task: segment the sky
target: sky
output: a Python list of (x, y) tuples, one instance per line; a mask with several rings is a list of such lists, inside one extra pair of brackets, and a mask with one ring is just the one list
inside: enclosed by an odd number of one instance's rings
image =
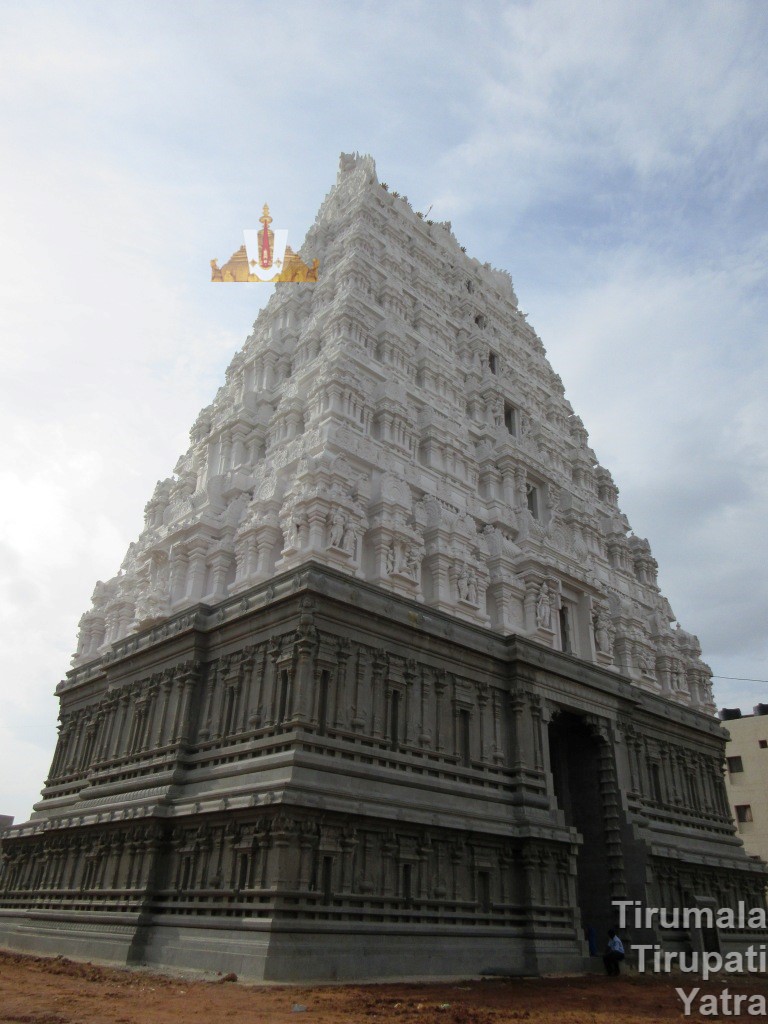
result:
[(611, 469), (633, 531), (651, 541), (663, 589), (683, 627), (697, 634), (716, 677), (716, 704), (748, 710), (768, 695), (768, 678), (766, 338), (768, 227), (768, 6), (760, 0), (525, 0), (258, 2), (6, 2), (0, 6), (0, 349), (0, 624), (0, 811), (26, 821), (51, 763), (58, 709), (53, 690), (66, 671), (95, 581), (112, 577), (143, 524), (143, 508), (158, 480), (171, 474), (199, 409), (210, 402), (272, 287), (210, 285), (209, 259), (227, 260), (267, 203), (298, 245), (335, 178), (340, 151), (372, 153), (381, 179), (436, 220), (448, 220), (468, 254), (507, 271), (601, 463)]

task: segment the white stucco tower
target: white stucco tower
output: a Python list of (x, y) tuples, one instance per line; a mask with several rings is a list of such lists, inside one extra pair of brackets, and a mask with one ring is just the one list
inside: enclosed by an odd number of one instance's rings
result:
[(464, 255), (448, 224), (425, 221), (405, 199), (379, 185), (372, 158), (343, 155), (339, 174), (301, 251), (322, 261), (317, 285), (279, 287), (227, 371), (226, 383), (199, 416), (173, 476), (159, 483), (146, 510), (146, 527), (114, 579), (97, 585), (92, 609), (82, 619), (76, 666), (110, 650), (112, 644), (199, 602), (214, 603), (311, 560), (503, 635), (515, 634), (621, 673), (640, 687), (690, 707), (713, 711), (709, 672), (695, 637), (681, 629), (659, 588), (649, 543), (631, 533), (609, 470), (599, 465), (538, 336), (520, 311), (510, 275)]

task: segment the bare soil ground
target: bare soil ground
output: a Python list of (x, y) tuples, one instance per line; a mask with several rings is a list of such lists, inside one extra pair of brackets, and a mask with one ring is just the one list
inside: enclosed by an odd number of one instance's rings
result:
[[(615, 980), (599, 974), (576, 977), (528, 979), (499, 979), (420, 984), (403, 983), (321, 986), (250, 985), (222, 978), (206, 981), (73, 962), (63, 958), (45, 958), (0, 951), (0, 1021), (16, 1024), (225, 1024), (229, 1020), (251, 1024), (384, 1024), (503, 1024), (517, 1020), (532, 1024), (640, 1024), (683, 1020), (683, 1006), (674, 990), (679, 984), (687, 990), (698, 984), (691, 975), (679, 978), (629, 974)], [(767, 980), (730, 977), (701, 985), (702, 991), (718, 993), (726, 986), (733, 992), (768, 994)], [(745, 1013), (731, 1020), (756, 1020)], [(695, 1007), (690, 1019), (702, 1020)]]

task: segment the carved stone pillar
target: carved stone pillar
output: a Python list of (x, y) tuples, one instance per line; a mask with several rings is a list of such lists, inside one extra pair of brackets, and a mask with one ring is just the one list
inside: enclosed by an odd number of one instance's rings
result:
[(625, 728), (623, 732), (629, 772), (629, 795), (639, 796), (642, 790), (641, 781), (640, 766), (638, 756), (638, 746), (636, 737), (634, 731), (630, 728)]
[[(461, 741), (460, 713), (462, 709), (454, 699), (453, 706), (453, 748), (452, 752), (455, 758), (459, 759), (463, 756), (460, 749)], [(471, 762), (471, 753), (469, 761)], [(471, 741), (470, 746), (471, 749)]]
[(198, 668), (194, 666), (183, 670), (180, 678), (181, 696), (177, 710), (177, 715), (174, 732), (174, 740), (184, 747), (192, 741), (191, 731), (190, 710), (193, 694), (198, 682), (199, 677)]
[(505, 504), (510, 508), (515, 508), (515, 490), (514, 471), (505, 467), (502, 471), (502, 498)]
[(656, 660), (656, 674), (661, 686), (661, 692), (663, 696), (670, 696), (672, 693), (672, 677), (671, 673), (672, 667), (672, 660), (666, 656), (659, 656)]
[(257, 541), (257, 553), (256, 576), (261, 579), (269, 575), (273, 567), (275, 548), (280, 536), (280, 531), (276, 526), (265, 525), (260, 528)]
[(118, 758), (125, 756), (128, 750), (128, 746), (130, 738), (130, 730), (129, 725), (130, 717), (130, 695), (126, 692), (121, 692), (119, 698), (119, 715), (118, 719), (119, 723), (115, 732), (116, 736), (114, 756)]
[(118, 607), (116, 631), (116, 638), (121, 638), (125, 637), (135, 614), (135, 603), (131, 601), (123, 600)]
[(186, 599), (193, 601), (201, 600), (204, 592), (206, 572), (206, 558), (209, 546), (208, 540), (203, 538), (194, 538), (188, 542), (189, 566), (187, 577)]
[(525, 767), (528, 761), (526, 756), (527, 750), (525, 723), (527, 704), (524, 694), (518, 691), (510, 693), (509, 708), (511, 720), (511, 735), (513, 748), (511, 752), (510, 767), (518, 771)]
[(265, 712), (266, 716), (265, 725), (270, 728), (276, 726), (279, 701), (280, 678), (278, 665), (281, 657), (281, 642), (279, 638), (270, 641), (268, 648), (268, 684), (264, 699)]
[(232, 443), (232, 468), (236, 469), (242, 465), (246, 460), (246, 440), (249, 430), (249, 428), (242, 424), (237, 424), (231, 429)]
[(396, 868), (398, 849), (398, 844), (394, 835), (386, 837), (382, 844), (382, 893), (385, 898), (392, 898), (395, 890)]
[(524, 509), (527, 507), (527, 478), (525, 469), (518, 467), (515, 470), (515, 486), (516, 494), (515, 507), (520, 507)]
[(214, 705), (220, 682), (228, 670), (228, 660), (226, 656), (209, 667), (203, 690), (201, 702), (203, 706), (198, 733), (200, 740), (207, 740), (212, 736), (213, 730)]
[(115, 729), (119, 706), (119, 699), (110, 693), (105, 705), (105, 720), (99, 745), (98, 756), (98, 761), (103, 761), (111, 757), (114, 749), (114, 741)]
[(479, 760), (483, 763), (486, 759), (486, 752), (488, 740), (486, 718), (486, 709), (488, 704), (489, 694), (488, 685), (483, 683), (476, 684), (478, 715), (479, 747)]
[(168, 711), (173, 683), (173, 678), (171, 673), (167, 671), (163, 675), (162, 681), (160, 687), (160, 713), (155, 715), (155, 728), (152, 740), (152, 746), (156, 748), (162, 745), (164, 741)]
[(293, 889), (298, 879), (298, 844), (293, 823), (278, 817), (273, 824), (271, 835), (273, 848), (271, 880), (273, 889), (278, 890)]
[(251, 692), (253, 681), (253, 675), (255, 663), (255, 647), (244, 648), (240, 669), (240, 704), (237, 721), (233, 718), (233, 731), (246, 732), (250, 725), (251, 709)]
[(232, 553), (226, 550), (218, 549), (211, 558), (212, 580), (212, 584), (210, 592), (210, 601), (215, 602), (222, 600), (226, 595), (226, 585), (229, 572), (233, 559)]
[(663, 767), (667, 782), (666, 790), (667, 792), (667, 802), (670, 807), (680, 806), (682, 799), (681, 788), (677, 763), (677, 751), (673, 748), (668, 746), (663, 749)]
[(388, 666), (388, 658), (384, 652), (377, 651), (374, 657), (372, 669), (371, 688), (372, 722), (372, 736), (382, 738), (386, 733), (386, 724), (384, 720), (390, 689), (385, 682)]
[(338, 729), (343, 727), (344, 723), (343, 713), (346, 699), (348, 663), (351, 651), (350, 642), (345, 638), (340, 638), (337, 645), (336, 654), (337, 667), (335, 675), (333, 718), (334, 728)]
[(73, 722), (70, 743), (68, 749), (66, 769), (68, 773), (74, 772), (77, 767), (82, 735), (84, 730), (84, 724), (82, 711), (73, 715)]
[(524, 903), (528, 912), (529, 916), (533, 916), (536, 910), (543, 902), (543, 895), (539, 851), (527, 844), (521, 853), (520, 862), (522, 868), (523, 890)]
[(169, 593), (171, 602), (173, 603), (182, 599), (186, 592), (187, 567), (188, 563), (187, 554), (183, 547), (179, 544), (174, 544), (171, 549), (170, 556), (169, 581)]
[(225, 740), (238, 731), (239, 711), (239, 705), (242, 688), (241, 682), (239, 678), (228, 683), (224, 694), (225, 698), (222, 704), (219, 723), (218, 735)]
[(153, 737), (156, 725), (156, 721), (159, 715), (159, 686), (156, 680), (153, 680), (147, 691), (147, 703), (145, 720), (140, 740), (140, 750), (145, 751), (154, 746)]
[(257, 538), (255, 530), (249, 532), (236, 535), (235, 544), (236, 570), (234, 583), (232, 585), (232, 591), (241, 590), (250, 585), (256, 574), (258, 559), (258, 549)]
[(533, 765), (536, 770), (542, 772), (544, 771), (543, 731), (543, 709), (541, 698), (536, 694), (529, 695), (532, 730), (532, 743)]
[(365, 720), (362, 710), (361, 701), (362, 688), (370, 661), (367, 651), (362, 647), (358, 649), (352, 697), (350, 708), (350, 724), (353, 730), (360, 731), (364, 728)]
[(435, 703), (434, 707), (435, 709), (434, 715), (435, 729), (434, 742), (435, 750), (439, 753), (444, 751), (445, 726), (444, 725), (444, 705), (443, 698), (447, 683), (447, 674), (442, 671), (435, 675), (434, 683)]
[(219, 474), (223, 474), (230, 468), (231, 450), (231, 439), (229, 430), (224, 429), (220, 436), (220, 453), (218, 470)]
[(277, 355), (272, 351), (267, 351), (264, 356), (264, 390), (270, 390), (275, 386), (276, 380), (276, 369)]
[(494, 689), (492, 703), (492, 722), (493, 726), (492, 741), (492, 755), (494, 763), (498, 765), (503, 764), (505, 759), (501, 743), (501, 713), (503, 697), (498, 691)]
[(355, 830), (352, 830), (350, 834), (342, 836), (340, 843), (342, 856), (341, 857), (341, 874), (340, 891), (344, 894), (348, 894), (352, 891), (353, 885), (353, 861), (354, 853), (358, 843)]
[(418, 865), (418, 898), (423, 901), (429, 897), (429, 882), (430, 878), (429, 863), (432, 851), (432, 847), (428, 836), (424, 836), (417, 849)]
[(531, 580), (526, 582), (526, 587), (525, 596), (523, 601), (524, 617), (524, 625), (526, 633), (534, 633), (537, 628), (537, 614), (536, 609), (538, 597), (538, 587), (535, 581)]
[(598, 777), (603, 808), (606, 850), (609, 873), (609, 886), (610, 894), (613, 899), (622, 899), (626, 891), (626, 883), (621, 832), (620, 797), (614, 757), (615, 745), (608, 724), (600, 721), (595, 727), (599, 737), (598, 758)]
[(309, 891), (310, 878), (312, 862), (312, 857), (315, 845), (315, 839), (313, 835), (302, 831), (299, 837), (299, 864), (298, 887), (300, 891), (305, 893)]
[(431, 746), (431, 734), (428, 725), (428, 709), (430, 705), (431, 692), (426, 669), (422, 667), (420, 673), (420, 700), (419, 723), (418, 735), (417, 739), (420, 746), (427, 748)]
[(325, 550), (326, 546), (326, 520), (327, 514), (324, 507), (314, 506), (308, 510), (307, 516), (309, 525), (309, 543), (308, 547), (312, 550), (317, 551)]
[(314, 651), (316, 643), (313, 633), (308, 633), (295, 642), (296, 662), (295, 681), (293, 707), (290, 717), (291, 721), (297, 724), (303, 724), (309, 722), (314, 672)]
[(416, 661), (408, 658), (402, 671), (404, 687), (403, 702), (404, 704), (402, 730), (403, 742), (409, 746), (414, 740), (413, 732), (415, 726), (418, 733), (418, 725), (415, 721), (414, 698), (414, 682), (418, 675), (418, 667)]
[(62, 717), (57, 727), (58, 738), (49, 776), (49, 782), (55, 779), (59, 774), (64, 760), (65, 752), (69, 737), (69, 726)]
[(632, 659), (632, 643), (629, 638), (622, 636), (617, 636), (614, 641), (614, 663), (618, 666), (621, 673), (628, 676), (634, 675)]

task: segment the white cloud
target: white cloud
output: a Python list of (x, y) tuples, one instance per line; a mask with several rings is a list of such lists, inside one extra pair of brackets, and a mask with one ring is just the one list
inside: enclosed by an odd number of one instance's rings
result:
[(763, 677), (767, 648), (768, 585), (761, 569), (768, 561), (764, 514), (768, 498), (768, 419), (764, 394), (768, 366), (763, 303), (754, 300), (754, 254), (716, 269), (679, 271), (648, 265), (634, 254), (613, 254), (614, 265), (593, 288), (564, 293), (557, 304), (540, 295), (541, 314), (533, 317), (548, 343), (550, 358), (563, 377), (572, 404), (585, 421), (600, 461), (610, 468), (620, 488), (620, 502), (638, 533), (648, 535), (661, 568), (660, 581), (683, 625), (698, 633), (716, 673)]
[(483, 58), (473, 63), (466, 101), (473, 113), (461, 140), (443, 152), (439, 168), (451, 190), (463, 198), (467, 208), (478, 210), (491, 198), (518, 212), (544, 199), (613, 187), (617, 175), (625, 175), (629, 203), (665, 178), (664, 186), (674, 192), (689, 181), (696, 193), (710, 192), (721, 201), (728, 188), (735, 198), (764, 179), (766, 153), (759, 139), (764, 136), (768, 70), (760, 55), (767, 17), (752, 4), (595, 2), (576, 4), (556, 1), (545, 4), (507, 4), (501, 21), (494, 6), (475, 8), (473, 51)]

